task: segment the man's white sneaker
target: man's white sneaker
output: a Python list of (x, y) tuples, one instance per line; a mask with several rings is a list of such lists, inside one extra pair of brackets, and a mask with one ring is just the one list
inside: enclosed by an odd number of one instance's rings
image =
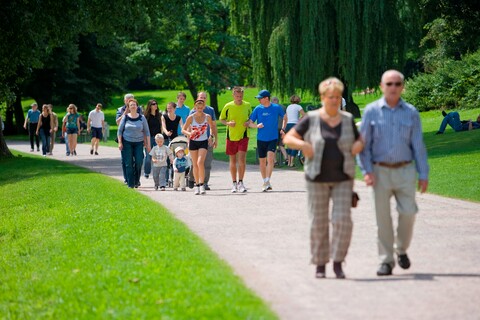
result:
[(239, 193), (243, 193), (247, 192), (247, 190), (244, 185), (243, 182), (239, 182), (237, 185), (237, 188)]
[(206, 186), (202, 185), (200, 187), (200, 194), (205, 194), (206, 192), (205, 187)]
[(231, 191), (231, 193), (236, 193), (238, 191), (237, 188), (237, 183), (233, 183)]
[(198, 186), (194, 186), (194, 195), (199, 195), (200, 193), (200, 187)]
[(269, 181), (267, 184), (267, 190), (270, 190), (268, 191), (272, 190), (272, 187)]

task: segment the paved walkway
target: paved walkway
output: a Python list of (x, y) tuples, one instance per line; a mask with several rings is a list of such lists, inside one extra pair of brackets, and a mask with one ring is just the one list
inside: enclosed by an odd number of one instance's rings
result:
[[(247, 194), (230, 194), (230, 180), (227, 163), (215, 161), (210, 183), (213, 189), (204, 196), (194, 196), (193, 192), (153, 191), (153, 179), (143, 180), (138, 191), (161, 203), (198, 235), (223, 259), (228, 262), (245, 283), (267, 302), (282, 319), (480, 319), (480, 204), (446, 198), (428, 194), (418, 196), (419, 211), (414, 238), (409, 254), (413, 265), (406, 271), (396, 267), (392, 277), (376, 277), (377, 264), (374, 217), (371, 208), (371, 192), (358, 180), (355, 189), (360, 193), (361, 201), (358, 208), (353, 210), (354, 229), (352, 242), (344, 269), (347, 276), (347, 280), (336, 280), (329, 264), (326, 279), (318, 280), (314, 278), (314, 267), (309, 264), (309, 224), (306, 212), (306, 197), (303, 173), (289, 170), (275, 170), (272, 178), (273, 192), (260, 193), (261, 181), (257, 166), (248, 166), (245, 182), (249, 190)], [(90, 156), (88, 145), (79, 145), (77, 157), (65, 157), (64, 145), (57, 144), (52, 158), (73, 163), (122, 180), (118, 149), (101, 147), (98, 156)], [(29, 146), (21, 142), (9, 142), (9, 148), (29, 152)]]

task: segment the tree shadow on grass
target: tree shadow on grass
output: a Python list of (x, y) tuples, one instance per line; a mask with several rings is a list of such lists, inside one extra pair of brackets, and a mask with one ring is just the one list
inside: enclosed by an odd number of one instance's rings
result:
[(480, 143), (480, 128), (479, 130), (459, 132), (455, 132), (452, 130), (448, 130), (443, 134), (435, 135), (436, 131), (426, 132), (424, 134), (424, 140), (426, 145), (429, 158), (438, 158), (450, 155), (456, 155), (460, 154), (464, 155), (472, 153), (477, 153), (479, 150), (478, 146)]
[(55, 175), (77, 174), (84, 173), (90, 173), (88, 170), (60, 161), (52, 159), (46, 159), (34, 156), (24, 156), (15, 152), (16, 156), (13, 158), (0, 160), (0, 185), (12, 184), (26, 180)]

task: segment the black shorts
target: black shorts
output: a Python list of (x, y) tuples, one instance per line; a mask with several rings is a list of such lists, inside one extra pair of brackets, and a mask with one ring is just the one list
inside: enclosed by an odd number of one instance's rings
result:
[(103, 137), (102, 128), (92, 127), (91, 128), (91, 134), (92, 138), (97, 138), (101, 140)]
[(273, 152), (275, 153), (278, 140), (276, 138), (275, 140), (267, 141), (263, 141), (257, 140), (257, 147), (258, 157), (261, 158), (266, 158), (268, 151)]
[(201, 149), (207, 149), (208, 151), (208, 140), (198, 141), (194, 140), (190, 140), (189, 145), (189, 150), (191, 151), (195, 151)]
[(66, 128), (66, 133), (69, 134), (78, 134), (78, 129), (76, 128)]

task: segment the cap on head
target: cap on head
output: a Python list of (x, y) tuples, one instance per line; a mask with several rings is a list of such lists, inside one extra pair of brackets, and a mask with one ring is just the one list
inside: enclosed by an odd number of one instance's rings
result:
[(261, 90), (257, 96), (255, 98), (259, 99), (261, 98), (270, 97), (270, 92), (267, 90)]
[(175, 154), (176, 154), (180, 151), (184, 151), (184, 148), (180, 146), (179, 146), (175, 148)]

